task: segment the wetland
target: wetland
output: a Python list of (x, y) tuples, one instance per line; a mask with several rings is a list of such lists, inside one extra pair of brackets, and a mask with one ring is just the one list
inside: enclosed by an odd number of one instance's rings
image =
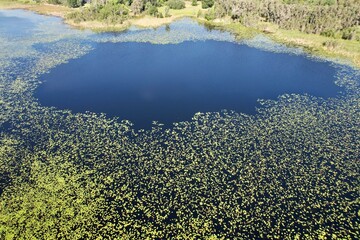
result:
[(1, 10), (0, 16), (0, 239), (47, 238), (52, 239), (196, 239), (353, 239), (360, 235), (360, 197), (360, 105), (359, 90), (360, 70), (340, 60), (316, 58), (305, 53), (301, 49), (288, 47), (274, 42), (262, 35), (238, 41), (231, 33), (207, 29), (187, 18), (156, 29), (140, 29), (133, 27), (122, 33), (96, 33), (69, 28), (58, 18), (38, 15), (24, 10)]

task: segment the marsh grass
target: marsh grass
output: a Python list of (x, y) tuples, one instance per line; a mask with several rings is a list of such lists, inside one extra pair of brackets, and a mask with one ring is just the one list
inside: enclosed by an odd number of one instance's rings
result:
[[(309, 34), (301, 33), (297, 31), (283, 30), (278, 29), (271, 34), (269, 36), (276, 41), (283, 42), (295, 46), (302, 46), (310, 52), (321, 56), (348, 59), (352, 61), (355, 66), (360, 66), (360, 43), (357, 41), (352, 41), (340, 39), (329, 38), (321, 35)], [(331, 47), (325, 44), (330, 41), (334, 43)]]

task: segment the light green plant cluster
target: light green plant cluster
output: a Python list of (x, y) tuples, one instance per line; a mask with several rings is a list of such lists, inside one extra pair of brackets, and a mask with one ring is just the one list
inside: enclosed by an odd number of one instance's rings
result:
[(104, 200), (99, 193), (99, 185), (89, 179), (91, 172), (82, 170), (79, 172), (70, 162), (63, 162), (61, 158), (56, 158), (52, 159), (45, 156), (40, 151), (35, 154), (31, 154), (31, 159), (22, 159), (22, 163), (21, 168), (26, 166), (29, 169), (22, 169), (21, 174), (29, 174), (19, 178), (3, 193), (1, 204), (0, 236), (4, 239), (17, 239), (21, 238), (30, 239), (43, 239), (41, 238), (52, 239), (67, 238), (72, 235), (72, 239), (80, 239), (91, 236), (92, 222), (96, 222), (96, 212), (98, 207), (104, 204)]

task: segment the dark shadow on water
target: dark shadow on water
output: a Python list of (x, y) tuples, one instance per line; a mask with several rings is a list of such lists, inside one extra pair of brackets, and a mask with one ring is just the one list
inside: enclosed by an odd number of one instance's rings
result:
[(37, 89), (36, 96), (44, 106), (55, 106), (62, 109), (70, 109), (76, 112), (92, 111), (105, 113), (109, 116), (117, 116), (121, 119), (127, 119), (133, 122), (136, 129), (142, 128), (149, 129), (152, 121), (158, 121), (168, 127), (174, 122), (190, 120), (196, 112), (212, 112), (226, 109), (249, 114), (256, 114), (257, 99), (275, 99), (280, 95), (286, 93), (309, 94), (326, 98), (335, 96), (341, 89), (334, 84), (335, 68), (328, 63), (312, 60), (306, 57), (287, 54), (266, 52), (243, 45), (227, 42), (204, 41), (200, 42), (186, 42), (179, 44), (157, 45), (146, 43), (102, 43), (97, 45), (94, 50), (82, 58), (69, 61), (69, 63), (61, 65), (42, 77), (44, 83)]

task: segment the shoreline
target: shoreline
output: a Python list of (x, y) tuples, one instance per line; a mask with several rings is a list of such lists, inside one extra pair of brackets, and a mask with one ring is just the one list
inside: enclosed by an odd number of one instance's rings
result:
[[(208, 21), (203, 18), (197, 16), (199, 10), (202, 11), (201, 6), (191, 7), (191, 2), (186, 2), (186, 11), (176, 10), (171, 10), (170, 17), (162, 18), (158, 18), (146, 15), (133, 18), (126, 20), (121, 24), (112, 24), (96, 21), (87, 21), (76, 23), (72, 20), (66, 19), (66, 15), (71, 12), (78, 10), (61, 5), (24, 3), (9, 1), (0, 1), (0, 10), (22, 9), (34, 12), (38, 14), (58, 17), (62, 18), (63, 22), (72, 27), (83, 30), (90, 30), (95, 32), (124, 31), (132, 26), (140, 28), (157, 28), (183, 18), (190, 18), (201, 24), (205, 24), (214, 29), (231, 32), (239, 40), (253, 37), (258, 34), (264, 34), (276, 42), (295, 47), (301, 47), (308, 53), (321, 57), (342, 59), (350, 61), (355, 68), (360, 68), (360, 42), (340, 39), (336, 39), (313, 34), (307, 34), (294, 30), (287, 30), (279, 29), (276, 25), (269, 23), (262, 23), (256, 28), (246, 27), (238, 23), (232, 21), (228, 18), (218, 19), (212, 21)], [(328, 42), (336, 43), (336, 46), (325, 46)]]

